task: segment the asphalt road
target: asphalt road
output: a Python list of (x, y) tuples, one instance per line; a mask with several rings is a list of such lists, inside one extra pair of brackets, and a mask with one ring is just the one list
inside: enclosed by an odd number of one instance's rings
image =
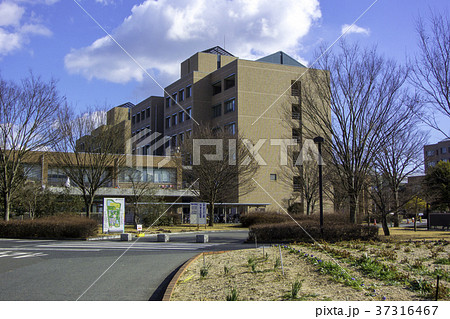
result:
[(131, 301), (152, 300), (160, 300), (170, 277), (188, 259), (203, 251), (216, 251), (249, 248), (255, 246), (243, 243), (247, 237), (247, 231), (209, 232), (210, 242), (205, 244), (195, 242), (196, 233), (172, 235), (169, 243), (156, 243), (156, 237), (147, 237), (131, 242), (122, 242), (118, 240), (98, 241), (65, 241), (0, 239), (0, 300), (84, 300), (127, 300)]

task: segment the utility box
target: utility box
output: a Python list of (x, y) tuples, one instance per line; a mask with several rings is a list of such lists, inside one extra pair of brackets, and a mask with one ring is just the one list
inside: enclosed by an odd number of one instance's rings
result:
[(169, 242), (169, 235), (167, 234), (158, 234), (157, 237), (157, 242)]
[(120, 240), (123, 241), (131, 241), (132, 239), (132, 235), (129, 233), (122, 233), (120, 237)]
[(209, 241), (209, 236), (204, 234), (202, 235), (196, 235), (196, 242), (199, 243), (208, 243)]

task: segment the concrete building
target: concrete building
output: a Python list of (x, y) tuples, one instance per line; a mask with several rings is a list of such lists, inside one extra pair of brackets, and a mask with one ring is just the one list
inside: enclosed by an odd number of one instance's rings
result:
[(164, 101), (163, 97), (151, 96), (131, 108), (131, 135), (133, 138), (132, 153), (142, 155), (163, 155), (164, 151), (164, 147), (157, 142), (163, 139), (164, 129), (163, 125), (164, 123)]
[[(187, 205), (192, 200), (193, 196), (192, 192), (181, 189), (182, 185), (182, 177), (180, 165), (178, 165), (175, 158), (168, 160), (163, 156), (153, 156), (127, 155), (121, 154), (116, 156), (118, 160), (113, 162), (118, 162), (123, 163), (120, 168), (110, 164), (109, 168), (111, 179), (102, 187), (98, 190), (95, 202), (93, 208), (93, 213), (102, 212), (103, 202), (103, 197), (122, 197), (126, 198), (136, 196), (132, 189), (134, 183), (146, 182), (152, 184), (155, 189), (155, 196), (165, 203), (171, 203), (178, 202), (168, 212), (181, 214), (180, 205)], [(26, 160), (23, 167), (28, 181), (34, 181), (54, 193), (66, 192), (70, 195), (76, 195), (81, 196), (80, 190), (76, 188), (64, 172), (59, 161), (57, 159), (60, 153), (50, 152), (31, 152)], [(140, 174), (132, 175), (132, 173), (138, 169)], [(157, 166), (164, 160), (164, 167)], [(130, 178), (131, 175), (135, 180), (132, 182)], [(133, 221), (132, 216), (128, 220)], [(127, 214), (131, 212), (127, 209)], [(122, 159), (127, 156), (126, 160)], [(122, 157), (121, 161), (118, 157)]]
[(435, 144), (425, 145), (424, 148), (425, 170), (426, 174), (429, 167), (435, 166), (439, 161), (443, 161), (447, 162), (450, 161), (450, 139), (448, 138)]
[(131, 108), (135, 106), (131, 103), (127, 103), (122, 105), (115, 107), (108, 111), (106, 115), (106, 124), (100, 126), (96, 129), (92, 131), (90, 135), (86, 135), (77, 140), (76, 148), (80, 151), (85, 151), (86, 148), (91, 147), (95, 147), (96, 142), (95, 141), (96, 137), (102, 135), (102, 133), (109, 130), (115, 132), (116, 138), (120, 139), (117, 143), (118, 147), (117, 154), (125, 154), (127, 150), (126, 149), (127, 141), (131, 140), (131, 130), (132, 128), (130, 118), (130, 114)]
[[(327, 76), (326, 72), (319, 70), (308, 70), (301, 64), (281, 51), (255, 61), (240, 59), (218, 46), (195, 54), (181, 63), (181, 75), (179, 79), (165, 88), (164, 105), (164, 134), (170, 138), (170, 146), (174, 149), (184, 141), (198, 125), (208, 124), (213, 130), (220, 129), (226, 130), (233, 134), (238, 133), (243, 137), (252, 141), (254, 146), (260, 140), (262, 144), (258, 152), (264, 161), (254, 179), (260, 184), (250, 194), (244, 194), (237, 188), (236, 203), (270, 203), (268, 209), (280, 210), (279, 204), (286, 208), (292, 201), (297, 201), (294, 190), (299, 191), (299, 186), (295, 184), (295, 176), (282, 177), (279, 139), (294, 139), (299, 142), (298, 149), (305, 139), (302, 127), (309, 124), (301, 121), (301, 91), (308, 86), (301, 85), (314, 75)], [(289, 112), (293, 113), (287, 118), (285, 114)], [(286, 121), (294, 121), (295, 125)]]

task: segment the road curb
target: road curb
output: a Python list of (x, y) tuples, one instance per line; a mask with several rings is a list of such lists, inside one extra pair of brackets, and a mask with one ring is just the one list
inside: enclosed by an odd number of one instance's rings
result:
[[(207, 230), (205, 231), (194, 231), (184, 232), (164, 233), (164, 232), (152, 234), (145, 234), (144, 237), (136, 237), (134, 236), (135, 234), (133, 233), (133, 239), (136, 238), (136, 239), (148, 237), (155, 237), (159, 234), (163, 234), (174, 235), (186, 234), (201, 233), (225, 232), (229, 232), (230, 230)], [(115, 235), (111, 236), (92, 237), (84, 239), (87, 241), (104, 240), (115, 239), (119, 239), (121, 235)], [(232, 230), (234, 232), (244, 232), (249, 230)]]
[(208, 252), (200, 253), (186, 261), (180, 268), (169, 283), (163, 296), (162, 301), (170, 301), (171, 296), (178, 281), (181, 276), (191, 264), (204, 254), (205, 255), (221, 254), (229, 251), (210, 251), (212, 252)]

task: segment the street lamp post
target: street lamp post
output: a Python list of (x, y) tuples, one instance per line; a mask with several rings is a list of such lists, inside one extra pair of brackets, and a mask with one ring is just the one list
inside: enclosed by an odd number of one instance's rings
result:
[(324, 137), (318, 136), (314, 138), (314, 143), (318, 144), (318, 149), (319, 153), (318, 158), (319, 180), (319, 198), (320, 218), (320, 231), (323, 238), (323, 189), (322, 168), (322, 164), (323, 166), (322, 157), (322, 145), (324, 141)]

